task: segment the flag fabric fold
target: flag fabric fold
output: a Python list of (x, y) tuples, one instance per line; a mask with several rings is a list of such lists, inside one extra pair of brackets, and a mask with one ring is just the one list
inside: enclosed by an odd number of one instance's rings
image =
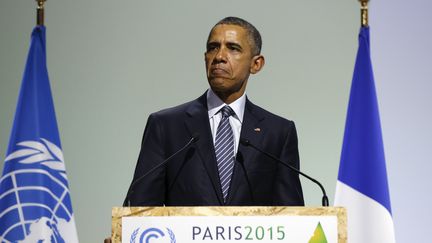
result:
[(14, 121), (4, 164), (3, 173), (0, 179), (0, 242), (78, 242), (68, 183), (55, 114), (46, 64), (45, 26), (36, 26), (32, 31), (31, 42), (18, 99)]
[(335, 196), (335, 206), (343, 206), (347, 208), (348, 220), (348, 242), (353, 243), (388, 243), (395, 242), (394, 231), (385, 160), (378, 105), (370, 54), (369, 27), (362, 27), (359, 36), (359, 45), (353, 77), (348, 108), (341, 158)]

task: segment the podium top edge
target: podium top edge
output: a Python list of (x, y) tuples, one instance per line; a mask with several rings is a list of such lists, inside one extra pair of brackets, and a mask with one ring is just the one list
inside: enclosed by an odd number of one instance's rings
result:
[(139, 216), (246, 216), (295, 215), (311, 215), (309, 216), (318, 215), (316, 216), (329, 215), (340, 216), (346, 214), (346, 209), (343, 207), (298, 207), (276, 206), (271, 206), (267, 207), (263, 206), (220, 206), (211, 206), (209, 207), (200, 206), (196, 207), (112, 207), (112, 217), (114, 218), (118, 217)]

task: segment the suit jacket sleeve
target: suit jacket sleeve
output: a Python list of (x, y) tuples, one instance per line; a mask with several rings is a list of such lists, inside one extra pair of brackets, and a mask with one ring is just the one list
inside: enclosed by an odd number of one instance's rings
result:
[[(143, 177), (142, 176), (163, 161), (166, 156), (163, 149), (164, 139), (165, 137), (163, 128), (156, 115), (154, 114), (149, 116), (144, 133), (142, 141), (141, 148), (136, 167), (132, 183), (129, 189), (130, 194), (129, 198), (131, 206), (161, 206), (164, 204), (165, 192), (165, 169), (163, 166)], [(125, 199), (126, 206), (129, 203)]]
[[(276, 187), (273, 202), (274, 200), (274, 205), (297, 206), (303, 206), (304, 202), (301, 184), (299, 179), (299, 175), (288, 168), (282, 164), (278, 164), (277, 173), (277, 177), (275, 185)], [(300, 163), (299, 161), (298, 142), (296, 128), (294, 122), (289, 121), (288, 131), (280, 156), (281, 160), (288, 163), (299, 170)]]

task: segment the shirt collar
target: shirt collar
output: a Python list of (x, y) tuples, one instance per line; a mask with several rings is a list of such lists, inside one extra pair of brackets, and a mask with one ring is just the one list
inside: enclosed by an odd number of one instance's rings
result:
[[(213, 89), (208, 89), (207, 94), (207, 105), (209, 118), (213, 117), (222, 107), (226, 105), (212, 90)], [(245, 92), (243, 95), (229, 105), (233, 110), (235, 113), (235, 118), (237, 118), (242, 124), (244, 112), (246, 100), (246, 97)]]

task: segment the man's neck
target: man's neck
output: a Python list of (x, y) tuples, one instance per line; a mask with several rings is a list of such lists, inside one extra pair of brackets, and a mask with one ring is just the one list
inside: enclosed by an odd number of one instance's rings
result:
[(245, 90), (244, 88), (241, 89), (233, 93), (229, 93), (229, 94), (222, 92), (220, 92), (212, 90), (225, 104), (230, 104), (235, 101), (239, 98), (244, 94)]

